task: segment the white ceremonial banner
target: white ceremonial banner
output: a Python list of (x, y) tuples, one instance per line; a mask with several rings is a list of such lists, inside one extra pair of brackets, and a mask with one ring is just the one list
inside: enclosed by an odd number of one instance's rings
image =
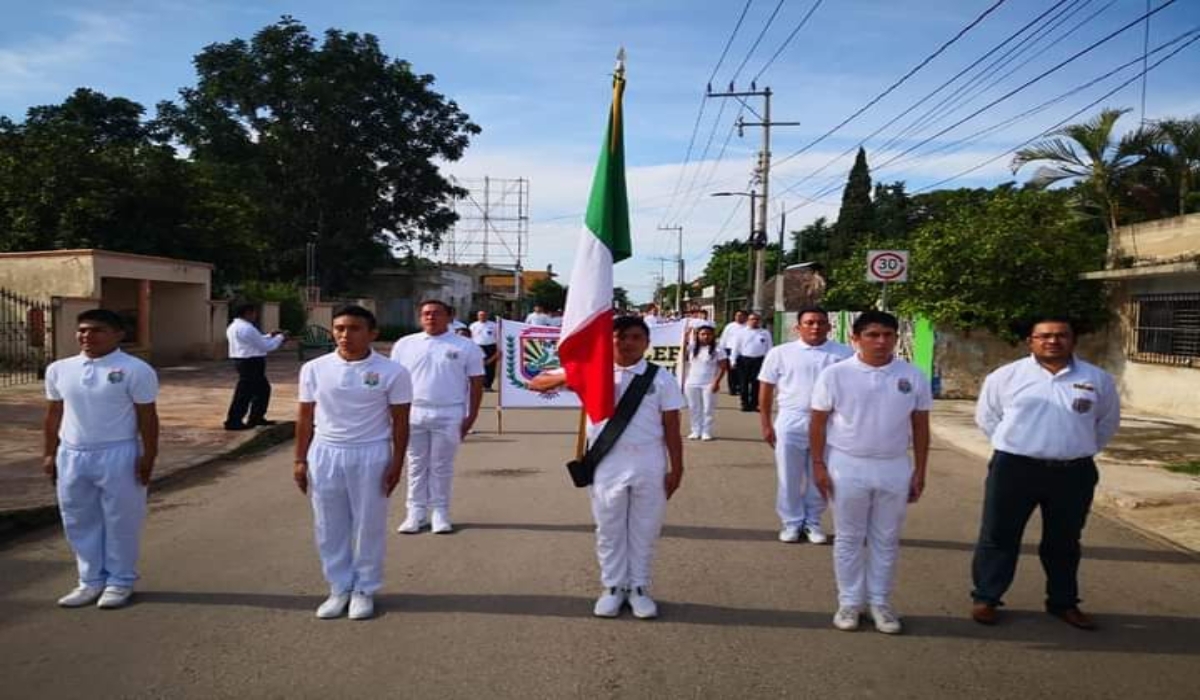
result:
[[(542, 394), (528, 389), (529, 381), (542, 372), (560, 367), (556, 349), (561, 328), (531, 325), (500, 318), (500, 335), (498, 367), (499, 391), (498, 408), (576, 408), (581, 406), (577, 396), (568, 390)], [(646, 354), (647, 359), (674, 372), (681, 359), (686, 322), (681, 321), (651, 325), (651, 346)]]

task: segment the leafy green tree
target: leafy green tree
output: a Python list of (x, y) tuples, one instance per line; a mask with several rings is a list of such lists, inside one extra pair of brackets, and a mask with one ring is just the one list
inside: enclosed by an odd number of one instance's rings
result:
[(831, 258), (835, 261), (839, 261), (861, 242), (869, 237), (874, 228), (874, 208), (871, 199), (871, 178), (864, 148), (860, 147), (843, 192), (841, 205), (830, 250)]
[(1146, 166), (1155, 174), (1157, 178), (1171, 188), (1175, 205), (1174, 212), (1179, 215), (1187, 214), (1192, 206), (1190, 200), (1200, 176), (1200, 115), (1189, 119), (1168, 119), (1159, 121), (1151, 125), (1143, 154)]
[(539, 280), (530, 285), (528, 296), (528, 300), (530, 304), (540, 305), (548, 311), (564, 308), (567, 288), (552, 279), (547, 277)]
[(615, 309), (624, 310), (631, 308), (632, 304), (628, 295), (628, 291), (624, 288), (616, 285), (613, 290), (613, 301)]
[(453, 101), (432, 90), (433, 76), (414, 73), (411, 64), (385, 56), (375, 35), (328, 29), (319, 43), (299, 21), (287, 17), (257, 32), (249, 41), (237, 39), (208, 46), (195, 58), (197, 85), (180, 90), (179, 103), (159, 103), (156, 128), (188, 148), (190, 159), (237, 183), (240, 193), (256, 207), (252, 225), (271, 255), (261, 257), (259, 274), (267, 279), (298, 280), (305, 271), (305, 244), (315, 239), (322, 287), (333, 294), (347, 289), (354, 279), (387, 260), (393, 251), (436, 246), (456, 219), (449, 202), (465, 193), (441, 174), (438, 163), (458, 160), (479, 129)]
[[(724, 309), (732, 300), (739, 300), (740, 305), (747, 308), (751, 306), (750, 296), (753, 283), (753, 251), (745, 240), (734, 240), (712, 246), (712, 253), (703, 273), (703, 278), (707, 283), (716, 287), (718, 309)], [(781, 257), (781, 252), (777, 243), (770, 243), (764, 250), (765, 271), (764, 279), (774, 274)]]
[(834, 235), (834, 226), (830, 225), (826, 217), (819, 217), (811, 223), (799, 230), (791, 232), (791, 249), (788, 253), (787, 258), (788, 265), (803, 262), (817, 262), (824, 265), (828, 264), (830, 242)]
[(904, 182), (898, 181), (887, 185), (880, 183), (875, 186), (873, 201), (874, 217), (873, 237), (883, 240), (901, 241), (907, 237), (912, 227), (912, 201), (906, 192)]

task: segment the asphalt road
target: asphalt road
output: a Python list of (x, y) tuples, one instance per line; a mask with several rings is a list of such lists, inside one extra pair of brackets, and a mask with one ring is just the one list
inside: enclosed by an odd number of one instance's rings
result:
[[(263, 456), (204, 470), (152, 497), (136, 603), (123, 611), (60, 610), (53, 601), (75, 584), (74, 566), (57, 531), (33, 533), (0, 546), (0, 698), (222, 697), (589, 698), (626, 697), (746, 697), (1195, 698), (1200, 687), (1200, 562), (1096, 516), (1088, 526), (1083, 573), (1085, 605), (1103, 627), (1096, 633), (1077, 631), (1041, 612), (1042, 577), (1033, 547), (1027, 548), (1003, 625), (985, 629), (967, 619), (970, 549), (978, 522), (983, 466), (949, 449), (935, 449), (927, 497), (909, 512), (894, 603), (907, 624), (904, 636), (839, 632), (830, 625), (835, 602), (830, 548), (776, 542), (771, 454), (756, 438), (756, 421), (727, 402), (717, 416), (718, 442), (687, 444), (688, 477), (671, 504), (658, 558), (655, 589), (663, 615), (656, 621), (594, 619), (589, 612), (598, 588), (586, 494), (570, 487), (561, 465), (573, 445), (574, 413), (508, 411), (502, 436), (488, 414), (460, 454), (453, 515), (460, 531), (450, 536), (390, 536), (387, 584), (372, 622), (318, 621), (312, 614), (325, 592), (312, 539), (310, 506), (290, 482), (290, 444)], [(394, 527), (404, 516), (397, 498), (391, 518)]]

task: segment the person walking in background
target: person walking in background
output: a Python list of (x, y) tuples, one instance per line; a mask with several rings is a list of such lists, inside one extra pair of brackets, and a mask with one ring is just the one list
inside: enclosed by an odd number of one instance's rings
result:
[(718, 344), (725, 352), (730, 364), (728, 379), (729, 395), (734, 396), (741, 396), (740, 378), (737, 371), (735, 350), (736, 346), (736, 335), (745, 328), (746, 312), (738, 309), (734, 314), (734, 320), (724, 326), (718, 340)]
[(100, 609), (123, 608), (132, 596), (137, 570), (142, 527), (146, 514), (147, 489), (158, 453), (159, 423), (156, 408), (159, 381), (153, 369), (143, 361), (121, 351), (118, 345), (125, 334), (120, 316), (110, 310), (94, 309), (78, 314), (76, 336), (82, 353), (54, 362), (46, 369), (45, 386), (48, 405), (44, 423), (44, 471), (56, 487), (64, 533), (76, 557), (79, 585), (57, 601), (60, 606), (74, 609), (96, 603)]
[(983, 625), (996, 624), (1002, 599), (1014, 579), (1023, 532), (1033, 510), (1041, 509), (1042, 537), (1038, 552), (1046, 577), (1045, 611), (1080, 629), (1094, 629), (1094, 621), (1079, 609), (1078, 570), (1081, 557), (1080, 540), (1099, 477), (1093, 457), (1113, 438), (1120, 424), (1120, 401), (1112, 375), (1074, 356), (1077, 334), (1072, 320), (1047, 315), (1032, 325), (1027, 341), (1031, 355), (998, 368), (986, 377), (976, 407), (976, 423), (989, 438), (994, 451), (988, 466), (981, 527), (971, 569), (974, 584), (972, 618)]
[[(809, 307), (799, 311), (796, 326), (797, 340), (773, 348), (768, 352), (759, 374), (759, 397), (760, 425), (764, 440), (774, 449), (777, 472), (776, 510), (782, 524), (778, 537), (784, 543), (798, 542), (803, 534), (812, 544), (824, 544), (827, 540), (820, 522), (827, 504), (813, 481), (809, 438), (810, 408), (813, 388), (821, 371), (831, 365), (853, 356), (853, 349), (828, 339), (831, 328), (827, 313), (819, 307)], [(772, 404), (778, 398), (778, 415), (772, 423)]]
[(760, 327), (761, 323), (761, 315), (755, 312), (748, 314), (746, 327), (737, 332), (733, 339), (734, 343), (733, 356), (735, 357), (739, 378), (741, 411), (746, 412), (754, 412), (758, 411), (759, 390), (758, 375), (766, 354), (772, 348), (773, 344), (770, 332)]
[(264, 335), (255, 324), (258, 319), (258, 309), (254, 304), (239, 304), (234, 311), (234, 319), (227, 328), (228, 354), (234, 363), (238, 378), (224, 424), (225, 430), (244, 430), (258, 426), (267, 426), (276, 423), (266, 418), (271, 394), (271, 386), (266, 375), (266, 356), (280, 347), (287, 336), (280, 330)]
[(470, 325), (470, 333), (472, 341), (478, 346), (483, 354), (485, 375), (483, 385), (485, 391), (492, 391), (493, 387), (498, 357), (497, 342), (498, 329), (496, 322), (490, 320), (488, 312), (480, 309), (477, 313), (476, 321)]
[(720, 390), (720, 382), (728, 367), (728, 362), (723, 350), (716, 345), (714, 325), (703, 320), (697, 323), (695, 330), (696, 337), (690, 349), (685, 382), (685, 393), (688, 402), (691, 431), (687, 439), (713, 440), (713, 421), (717, 396)]

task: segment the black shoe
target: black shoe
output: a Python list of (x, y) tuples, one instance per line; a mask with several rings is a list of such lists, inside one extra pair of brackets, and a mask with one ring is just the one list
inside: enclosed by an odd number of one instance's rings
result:
[(247, 422), (249, 427), (264, 427), (277, 425), (277, 421), (264, 419), (260, 419), (256, 420)]
[(223, 428), (228, 431), (242, 431), (251, 429), (253, 426), (247, 424), (241, 423), (234, 424), (226, 423)]

